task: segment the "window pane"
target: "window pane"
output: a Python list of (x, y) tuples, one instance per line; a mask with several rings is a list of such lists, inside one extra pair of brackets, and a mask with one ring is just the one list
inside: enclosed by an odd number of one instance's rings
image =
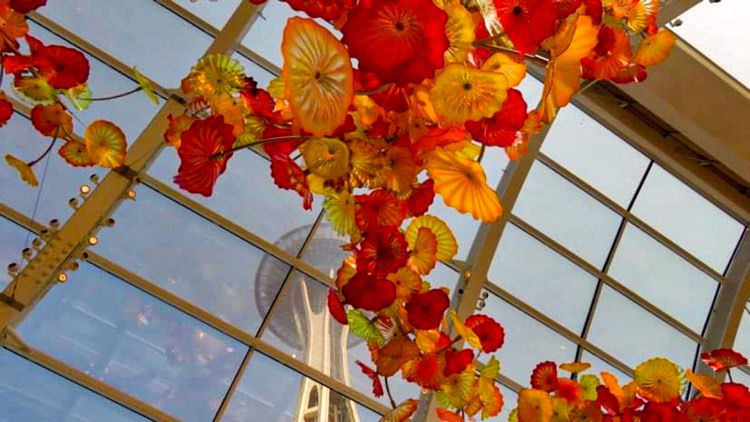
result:
[(506, 228), (488, 273), (488, 277), (491, 281), (525, 302), (533, 306), (573, 331), (581, 333), (596, 286), (597, 279), (510, 223)]
[[(34, 171), (41, 185), (32, 188), (21, 180), (16, 171), (9, 167), (4, 162), (0, 163), (0, 201), (28, 216), (32, 216), (37, 195), (40, 195), (35, 220), (45, 223), (55, 218), (63, 222), (72, 214), (73, 209), (67, 205), (69, 198), (77, 196), (79, 185), (89, 182), (88, 177), (95, 173), (103, 177), (105, 170), (92, 168), (78, 169), (69, 166), (53, 151), (50, 155), (35, 166)], [(0, 145), (0, 155), (12, 154), (22, 159), (30, 161), (40, 155), (48, 146), (51, 139), (42, 137), (34, 128), (29, 120), (17, 112), (2, 130), (2, 141)], [(44, 169), (48, 162), (47, 175), (44, 179)]]
[(254, 78), (260, 88), (267, 89), (270, 82), (274, 77), (274, 74), (266, 70), (240, 53), (235, 53), (232, 57), (238, 60), (243, 65), (246, 74)]
[[(338, 234), (334, 231), (329, 223), (325, 222), (321, 222), (318, 226), (312, 238), (309, 242), (302, 256), (303, 260), (309, 263), (332, 279), (336, 279), (336, 274), (344, 259), (353, 253), (345, 251), (340, 246), (350, 242), (349, 238)], [(294, 231), (289, 233), (281, 238), (276, 244), (286, 250), (299, 250), (306, 239), (310, 228), (306, 226), (306, 230)]]
[[(242, 151), (235, 154), (229, 162), (227, 170), (217, 182), (212, 196), (207, 198), (201, 195), (194, 195), (180, 189), (171, 182), (176, 173), (180, 163), (176, 151), (172, 148), (166, 148), (160, 154), (155, 163), (149, 171), (150, 175), (173, 187), (192, 199), (212, 209), (254, 233), (273, 243), (286, 234), (303, 226), (312, 224), (320, 211), (320, 197), (314, 202), (312, 211), (303, 210), (301, 197), (295, 192), (281, 189), (274, 185), (270, 172), (270, 162), (252, 151)], [(299, 250), (289, 250), (293, 255)]]
[(610, 249), (620, 223), (619, 216), (546, 166), (538, 162), (533, 165), (513, 211), (518, 216), (567, 248), (596, 266), (602, 266)]
[(656, 356), (664, 356), (683, 368), (692, 367), (697, 344), (655, 316), (607, 286), (604, 286), (598, 302), (588, 338), (592, 343), (614, 356), (630, 367), (634, 367), (643, 361)]
[[(222, 420), (224, 422), (245, 422), (259, 420), (275, 422), (312, 421), (326, 422), (348, 422), (352, 421), (375, 422), (379, 421), (379, 415), (353, 402), (259, 353), (255, 351)], [(320, 412), (325, 410), (329, 419), (322, 419)]]
[(503, 347), (498, 351), (497, 356), (502, 365), (502, 373), (522, 385), (526, 385), (533, 369), (539, 362), (550, 360), (556, 362), (569, 362), (574, 360), (576, 351), (575, 344), (564, 338), (548, 327), (499, 298), (491, 294), (485, 301), (486, 305), (484, 309), (478, 312), (491, 316), (503, 326), (505, 331), (505, 341)]
[(601, 372), (608, 372), (616, 376), (621, 386), (622, 385), (627, 384), (632, 378), (610, 364), (599, 358), (594, 354), (584, 350), (581, 356), (581, 362), (591, 363), (592, 367), (582, 374), (593, 374), (599, 376)]
[(660, 167), (655, 165), (651, 170), (633, 207), (633, 213), (674, 241), (718, 272), (723, 273), (745, 228), (741, 224), (703, 197)]
[[(372, 390), (372, 381), (363, 374), (355, 362), (359, 360), (374, 369), (366, 343), (349, 333), (348, 327), (340, 324), (331, 317), (327, 307), (326, 298), (328, 287), (310, 277), (295, 271), (290, 278), (290, 284), (276, 304), (269, 327), (262, 335), (263, 340), (288, 354), (336, 379), (369, 395)], [(393, 394), (398, 402), (411, 397), (418, 397), (420, 392), (418, 387), (407, 383), (400, 377), (394, 377), (390, 380)], [(266, 308), (270, 308), (274, 297), (268, 297), (260, 304)], [(383, 396), (379, 399), (384, 405), (389, 403), (387, 397)]]
[(750, 301), (745, 306), (740, 324), (737, 333), (733, 348), (745, 356), (750, 356)]
[[(260, 293), (276, 294), (288, 267), (272, 257), (148, 188), (139, 189), (137, 202), (128, 201), (122, 204), (114, 216), (117, 222), (116, 227), (102, 231), (96, 251), (127, 269), (213, 313), (218, 317), (252, 333), (259, 327), (262, 316), (255, 301)], [(279, 273), (265, 271), (267, 267), (279, 269)]]
[(46, 422), (69, 421), (88, 422), (105, 421), (109, 422), (146, 421), (147, 419), (52, 372), (5, 349), (0, 349), (0, 371), (3, 375), (0, 379), (0, 417), (3, 421), (24, 422)]
[(717, 282), (636, 227), (627, 225), (609, 269), (610, 275), (650, 302), (659, 307), (697, 332), (701, 333), (712, 304), (718, 286)]
[(627, 208), (648, 165), (649, 160), (613, 133), (576, 107), (570, 106), (560, 112), (542, 146), (542, 151), (554, 160), (625, 208)]
[(4, 270), (11, 262), (22, 263), (21, 252), (27, 244), (26, 240), (28, 235), (29, 240), (29, 244), (34, 235), (29, 235), (26, 230), (7, 219), (0, 217), (0, 245), (0, 268), (4, 269), (0, 273), (0, 292), (10, 281), (10, 275)]
[(28, 343), (78, 369), (185, 421), (206, 421), (212, 418), (236, 372), (247, 348), (237, 342), (92, 265), (83, 264), (67, 284), (55, 286), (37, 306), (20, 327), (20, 334)]
[(222, 29), (236, 8), (241, 4), (241, 0), (204, 0), (200, 1), (192, 0), (174, 0), (174, 2), (209, 23), (217, 29)]
[[(71, 112), (78, 118), (73, 123), (74, 131), (81, 136), (84, 132), (86, 124), (97, 119), (111, 120), (121, 127), (126, 135), (130, 146), (133, 142), (156, 113), (159, 107), (148, 99), (144, 93), (140, 92), (113, 100), (94, 102), (86, 111), (80, 111), (70, 108)], [(86, 54), (90, 67), (88, 85), (92, 91), (93, 97), (105, 97), (130, 91), (138, 86), (134, 81), (90, 55)], [(30, 32), (46, 44), (53, 44), (65, 46), (81, 51), (78, 47), (68, 42), (41, 26), (31, 21), (30, 26)], [(10, 84), (11, 78), (6, 78)]]
[(211, 41), (209, 36), (160, 5), (156, 2), (144, 0), (132, 0), (124, 2), (119, 0), (75, 0), (75, 5), (68, 2), (48, 2), (47, 6), (38, 11), (127, 64), (136, 66), (145, 74), (163, 86), (172, 87), (176, 86), (207, 48)]

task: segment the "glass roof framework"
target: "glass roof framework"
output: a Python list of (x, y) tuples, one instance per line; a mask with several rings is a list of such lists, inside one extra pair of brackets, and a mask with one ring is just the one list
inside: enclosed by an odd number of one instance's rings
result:
[[(316, 251), (330, 239), (319, 211), (296, 215), (297, 198), (273, 189), (263, 156), (255, 153), (237, 154), (212, 200), (204, 200), (172, 189), (170, 179), (177, 163), (167, 150), (145, 172), (147, 159), (158, 152), (165, 115), (179, 110), (179, 97), (161, 85), (157, 91), (168, 100), (160, 110), (137, 103), (133, 107), (146, 116), (129, 131), (132, 174), (109, 174), (75, 213), (65, 205), (88, 174), (73, 176), (54, 193), (44, 192), (50, 205), (32, 218), (29, 198), (19, 200), (6, 189), (2, 195), (0, 228), (15, 244), (0, 251), (9, 261), (44, 226), (36, 221), (74, 216), (59, 232), (64, 241), (46, 248), (66, 253), (44, 259), (61, 264), (81, 252), (77, 244), (86, 240), (102, 221), (96, 205), (113, 213), (118, 225), (99, 234), (100, 242), (68, 285), (48, 289), (18, 282), (16, 300), (36, 307), (13, 320), (20, 338), (10, 334), (5, 346), (51, 379), (66, 378), (94, 392), (100, 406), (131, 420), (140, 420), (138, 414), (156, 420), (241, 420), (259, 412), (275, 412), (282, 421), (293, 417), (296, 402), (282, 403), (307, 378), (358, 403), (359, 420), (376, 420), (385, 403), (372, 399), (356, 368), (347, 376), (324, 372), (322, 367), (307, 363), (280, 337), (292, 322), (281, 322), (288, 303), (300, 289), (311, 292), (331, 284), (329, 264), (318, 260)], [(535, 139), (527, 157), (510, 165), (498, 157), (491, 163), (489, 179), (498, 182), (506, 214), (499, 224), (479, 227), (436, 204), (438, 215), (476, 235), (463, 242), (460, 260), (439, 266), (431, 281), (455, 288), (454, 302), (463, 316), (481, 308), (507, 326), (506, 345), (499, 355), (504, 369), (500, 380), (507, 392), (525, 384), (534, 363), (545, 359), (590, 361), (599, 369), (630, 376), (640, 354), (664, 354), (686, 366), (692, 366), (699, 346), (708, 335), (705, 322), (745, 227), (702, 198), (706, 214), (683, 216), (685, 225), (711, 214), (713, 227), (723, 227), (724, 253), (716, 254), (700, 249), (701, 242), (718, 242), (697, 234), (686, 237), (648, 210), (663, 210), (664, 184), (675, 184), (678, 197), (687, 202), (698, 195), (584, 113), (570, 108), (544, 133)], [(280, 3), (270, 3), (259, 19), (247, 2), (162, 1), (138, 3), (157, 23), (179, 28), (179, 33), (214, 52), (232, 52), (231, 47), (244, 38), (236, 50), (248, 71), (262, 81), (279, 71), (276, 59), (253, 51), (253, 35), (268, 34), (269, 45), (279, 42), (281, 21), (288, 13)], [(48, 8), (32, 18), (37, 24), (89, 53), (115, 77), (127, 82), (131, 63), (160, 84), (173, 87), (188, 67), (175, 66), (171, 71), (152, 70), (76, 25), (75, 19)], [(637, 280), (654, 274), (625, 271), (650, 263), (636, 251), (645, 245), (649, 255), (657, 255), (672, 264), (654, 271), (660, 275), (676, 272), (688, 280), (705, 308), (694, 321), (674, 299), (679, 284), (651, 290)], [(540, 280), (522, 258), (564, 275), (549, 286), (574, 289), (557, 296), (538, 294)], [(231, 275), (266, 267), (272, 298), (244, 288), (249, 280), (231, 280)], [(680, 349), (625, 350), (634, 343), (616, 344), (611, 337), (636, 329), (636, 341), (646, 344), (665, 336)], [(269, 195), (277, 207), (241, 203), (228, 194), (244, 185)], [(626, 163), (603, 170), (587, 167), (567, 151), (592, 151), (588, 161), (599, 163), (615, 157)], [(80, 408), (92, 395), (71, 392), (62, 409), (69, 415), (86, 415)], [(582, 141), (612, 137), (606, 144), (559, 147), (561, 137), (567, 142), (581, 141), (565, 133), (574, 129), (586, 134)], [(141, 181), (137, 199), (115, 210), (136, 174)], [(288, 390), (265, 392), (267, 379), (288, 379)], [(177, 221), (164, 231), (165, 242), (158, 243), (153, 221)], [(160, 250), (178, 255), (162, 269), (152, 258)], [(109, 286), (127, 301), (112, 304), (100, 285)], [(179, 406), (198, 389), (213, 395), (195, 397), (197, 408)], [(218, 280), (228, 288), (220, 295), (203, 286)], [(350, 358), (368, 359), (361, 346), (352, 346)], [(246, 314), (262, 301), (268, 305), (266, 314)], [(64, 174), (52, 162), (49, 169), (52, 182)], [(418, 394), (404, 386), (395, 386), (396, 396)], [(80, 11), (105, 9), (80, 0)], [(276, 216), (279, 208), (291, 215), (281, 223)], [(540, 356), (524, 357), (531, 345)], [(122, 37), (121, 27), (113, 27), (112, 37)], [(518, 337), (533, 332), (533, 344)], [(553, 190), (537, 192), (535, 186), (554, 186)], [(211, 254), (212, 245), (226, 250)], [(202, 51), (189, 51), (193, 61)], [(228, 266), (224, 274), (211, 268)], [(82, 325), (92, 332), (76, 332)]]

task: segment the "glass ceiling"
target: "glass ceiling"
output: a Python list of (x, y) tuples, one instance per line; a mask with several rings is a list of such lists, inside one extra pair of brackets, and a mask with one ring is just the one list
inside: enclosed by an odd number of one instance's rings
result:
[(687, 11), (679, 17), (683, 24), (670, 28), (687, 42), (692, 45), (726, 72), (732, 76), (746, 87), (750, 89), (750, 52), (747, 48), (747, 44), (750, 39), (747, 30), (747, 20), (750, 15), (750, 2), (743, 0), (725, 0), (715, 3), (704, 0)]
[[(178, 191), (171, 181), (179, 162), (171, 148), (161, 152), (143, 177), (136, 201), (123, 202), (113, 215), (117, 226), (101, 231), (99, 244), (67, 284), (53, 288), (17, 330), (25, 342), (61, 362), (174, 417), (186, 421), (295, 421), (319, 403), (327, 403), (338, 421), (375, 422), (382, 407), (352, 401), (352, 390), (369, 396), (370, 383), (353, 362), (370, 360), (367, 348), (330, 320), (323, 298), (344, 253), (337, 247), (342, 242), (323, 221), (318, 203), (310, 212), (302, 210), (296, 194), (277, 189), (270, 180), (267, 158), (253, 152), (237, 154), (210, 199)], [(514, 403), (518, 386), (527, 384), (531, 370), (538, 361), (585, 361), (626, 379), (640, 360), (659, 354), (685, 367), (693, 367), (713, 303), (746, 227), (580, 109), (570, 105), (553, 124), (519, 195), (486, 276), (485, 295), (478, 307), (506, 326), (506, 345), (500, 351), (506, 403)], [(32, 25), (32, 33), (44, 41), (89, 48), (94, 93), (105, 95), (130, 89), (135, 83), (118, 70), (134, 65), (162, 86), (175, 87), (190, 66), (204, 51), (241, 1), (74, 0), (50, 3)], [(15, 421), (141, 421), (144, 417), (8, 350), (0, 349), (0, 413)], [(13, 262), (39, 226), (56, 217), (64, 222), (74, 211), (66, 204), (92, 172), (70, 169), (54, 157), (46, 165), (43, 187), (38, 191), (25, 187), (8, 169), (0, 167), (0, 261)], [(250, 74), (265, 85), (278, 70), (282, 23), (293, 13), (284, 3), (268, 3), (235, 53)], [(106, 116), (121, 123), (132, 144), (159, 109), (140, 95), (107, 103), (78, 115), (83, 122)], [(25, 116), (17, 115), (3, 131), (2, 153), (32, 156), (44, 148)], [(481, 224), (444, 206), (438, 198), (431, 212), (447, 221), (459, 238), (459, 260), (467, 260)], [(484, 158), (490, 184), (513, 175), (502, 150), (488, 150)], [(454, 290), (461, 276), (454, 263), (441, 263), (427, 280)], [(741, 352), (750, 353), (750, 315), (745, 315), (736, 341)], [(415, 387), (397, 380), (392, 386), (397, 400), (420, 395)], [(528, 78), (522, 90), (529, 103), (536, 103), (542, 85)], [(718, 5), (700, 5), (706, 9), (730, 9), (731, 0)], [(323, 357), (319, 350), (332, 347), (337, 351)], [(690, 14), (678, 34), (690, 27)], [(0, 288), (10, 282), (2, 273)], [(507, 408), (497, 420), (507, 420)]]

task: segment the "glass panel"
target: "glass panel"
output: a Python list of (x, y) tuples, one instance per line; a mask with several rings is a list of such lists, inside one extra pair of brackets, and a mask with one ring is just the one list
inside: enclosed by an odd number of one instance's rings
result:
[[(30, 217), (33, 213), (38, 194), (39, 200), (35, 217), (37, 221), (45, 223), (50, 220), (56, 218), (63, 222), (72, 214), (73, 209), (68, 206), (68, 199), (78, 195), (78, 186), (88, 182), (88, 177), (92, 174), (105, 175), (105, 169), (76, 169), (66, 163), (54, 152), (33, 168), (41, 186), (33, 188), (22, 181), (15, 170), (7, 166), (4, 162), (0, 163), (0, 201)], [(0, 145), (0, 155), (12, 154), (29, 161), (40, 155), (52, 140), (43, 137), (35, 130), (30, 121), (16, 112), (6, 126), (2, 128), (3, 133)], [(48, 164), (47, 174), (44, 178), (44, 169)]]
[[(74, 130), (77, 134), (82, 135), (87, 124), (96, 119), (103, 119), (112, 121), (122, 128), (127, 137), (129, 144), (133, 142), (155, 114), (159, 107), (152, 102), (142, 93), (136, 93), (116, 100), (93, 102), (89, 109), (82, 112), (70, 108), (71, 112), (78, 118), (74, 122)], [(131, 90), (138, 86), (132, 80), (90, 55), (86, 54), (90, 65), (90, 71), (88, 83), (94, 97), (103, 97), (123, 93)], [(46, 44), (62, 45), (82, 51), (81, 49), (32, 21), (30, 25), (30, 32)], [(10, 83), (11, 78), (5, 78)]]
[(581, 333), (598, 280), (514, 225), (510, 224), (506, 228), (487, 275), (491, 281), (525, 302), (533, 306), (573, 331)]
[(181, 206), (148, 188), (139, 189), (137, 202), (128, 201), (122, 204), (114, 216), (117, 226), (100, 232), (100, 242), (95, 249), (104, 256), (156, 284), (213, 313), (218, 317), (252, 333), (259, 327), (263, 314), (259, 314), (258, 299), (264, 295), (275, 296), (289, 267), (276, 259), (207, 221)]
[(610, 275), (650, 302), (659, 307), (697, 332), (701, 333), (712, 306), (718, 283), (635, 226), (627, 225), (609, 269)]
[(543, 164), (537, 162), (533, 166), (512, 212), (524, 220), (596, 266), (602, 266), (610, 249), (620, 223), (620, 217), (606, 207)]
[[(208, 198), (201, 195), (193, 195), (172, 184), (172, 179), (177, 172), (180, 161), (174, 148), (168, 148), (161, 152), (156, 162), (149, 171), (151, 175), (172, 186), (183, 194), (232, 220), (252, 232), (271, 242), (275, 242), (286, 234), (303, 226), (312, 224), (320, 211), (320, 199), (315, 200), (312, 211), (303, 210), (302, 199), (296, 192), (278, 189), (274, 184), (270, 174), (270, 162), (252, 151), (244, 151), (236, 153), (229, 162), (226, 173), (218, 180), (212, 196)], [(299, 250), (288, 250), (296, 255)]]
[(696, 343), (674, 329), (666, 323), (609, 287), (604, 285), (598, 302), (588, 337), (589, 341), (620, 360), (625, 364), (634, 367), (643, 361), (656, 356), (662, 356), (670, 359), (678, 365), (684, 368), (691, 367), (696, 350)]
[(274, 74), (266, 70), (254, 62), (243, 55), (236, 52), (232, 57), (236, 59), (243, 65), (246, 75), (253, 77), (261, 88), (266, 89), (271, 81), (274, 77)]
[[(292, 10), (290, 6), (284, 2), (275, 1), (266, 3), (259, 17), (251, 27), (248, 33), (242, 42), (243, 45), (281, 68), (283, 62), (280, 47), (284, 28), (289, 17), (296, 16), (308, 17), (303, 13)], [(320, 24), (327, 27), (330, 30), (338, 37), (340, 34), (332, 28), (330, 24), (320, 19), (314, 19)]]
[(581, 356), (581, 362), (586, 362), (592, 364), (591, 368), (584, 372), (583, 374), (593, 374), (599, 376), (601, 372), (608, 372), (616, 376), (621, 385), (628, 383), (632, 378), (605, 361), (599, 358), (594, 354), (584, 350)]
[[(358, 360), (374, 368), (368, 348), (364, 342), (348, 332), (348, 327), (341, 325), (330, 316), (326, 303), (327, 287), (310, 277), (295, 271), (291, 275), (287, 289), (277, 301), (268, 330), (263, 333), (262, 339), (277, 348), (332, 377), (369, 395), (372, 390), (372, 382), (363, 374), (355, 362)], [(400, 377), (396, 376), (390, 380), (391, 390), (397, 402), (412, 397), (419, 397), (419, 387), (407, 383)], [(270, 297), (259, 305), (269, 309), (274, 298)], [(379, 399), (384, 404), (388, 405), (388, 398), (384, 396)]]
[(718, 272), (723, 273), (744, 230), (742, 225), (716, 206), (660, 167), (655, 165), (651, 170), (633, 207), (633, 213), (674, 241)]
[(742, 1), (726, 1), (719, 4), (711, 1), (707, 2), (699, 2), (679, 17), (683, 25), (669, 28), (681, 37), (748, 88), (750, 88), (750, 65), (742, 51), (742, 41), (745, 34), (746, 17), (750, 14), (750, 4)]
[(87, 422), (108, 421), (106, 422), (147, 421), (147, 419), (96, 394), (5, 349), (0, 349), (0, 371), (3, 375), (0, 379), (0, 418), (4, 421), (25, 422), (49, 422), (66, 421)]
[(148, 76), (165, 87), (175, 87), (209, 46), (211, 38), (191, 24), (180, 18), (154, 1), (142, 0), (132, 0), (125, 2), (118, 0), (71, 0), (64, 2), (49, 2), (46, 7), (39, 9), (40, 13), (62, 25), (127, 64), (136, 66)]
[(750, 302), (745, 304), (742, 318), (740, 322), (734, 344), (734, 349), (746, 356), (750, 356)]
[(522, 385), (526, 385), (533, 369), (539, 362), (549, 360), (562, 363), (575, 360), (576, 348), (575, 344), (561, 336), (548, 327), (496, 296), (490, 294), (485, 300), (486, 306), (479, 312), (491, 316), (503, 326), (505, 331), (505, 343), (496, 355), (502, 366), (501, 372)]
[(89, 264), (83, 264), (67, 284), (55, 286), (37, 306), (20, 327), (21, 337), (33, 346), (92, 376), (183, 420), (190, 421), (206, 421), (212, 418), (231, 382), (247, 349), (243, 345), (101, 270)]
[(486, 148), (481, 163), (484, 168), (488, 185), (494, 189), (498, 187), (500, 181), (505, 172), (510, 161), (503, 148)]
[(185, 0), (175, 0), (173, 1), (195, 15), (209, 23), (217, 29), (222, 29), (235, 10), (241, 2), (240, 0), (211, 0), (207, 1)]
[(0, 245), (0, 292), (10, 281), (10, 277), (6, 270), (7, 265), (13, 262), (22, 263), (21, 252), (25, 247), (27, 243), (27, 238), (29, 239), (28, 243), (30, 244), (31, 236), (26, 230), (7, 219), (0, 217)]
[[(259, 353), (255, 351), (221, 422), (271, 421), (276, 422), (313, 421), (324, 422), (377, 422), (380, 417), (375, 413), (357, 404)], [(329, 415), (326, 420), (321, 417), (325, 414)], [(310, 401), (311, 395), (318, 398)]]
[(616, 135), (575, 106), (571, 106), (560, 112), (542, 146), (541, 151), (623, 207), (627, 208), (644, 174), (649, 162), (647, 158), (631, 147)]

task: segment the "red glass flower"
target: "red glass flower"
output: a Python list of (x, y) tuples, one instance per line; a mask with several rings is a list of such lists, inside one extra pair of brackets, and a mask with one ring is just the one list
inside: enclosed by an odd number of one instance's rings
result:
[(396, 297), (396, 286), (389, 280), (373, 276), (359, 272), (347, 283), (342, 287), (342, 293), (348, 303), (357, 308), (376, 312), (391, 305)]
[(503, 346), (505, 334), (503, 327), (493, 319), (491, 317), (484, 315), (473, 315), (465, 320), (466, 326), (471, 329), (479, 337), (483, 352), (487, 353), (491, 353)]
[(444, 65), (444, 53), (450, 45), (445, 31), (447, 15), (434, 4), (432, 0), (381, 0), (361, 2), (349, 12), (347, 21), (341, 29), (343, 36), (342, 41), (348, 48), (350, 55), (358, 60), (360, 70), (373, 73), (383, 83), (395, 83), (401, 86), (411, 83), (420, 83), (427, 78), (433, 78), (435, 70)]
[(715, 371), (720, 371), (748, 364), (748, 360), (741, 354), (731, 349), (724, 348), (722, 349), (716, 349), (710, 352), (705, 352), (701, 354), (701, 359), (704, 363)]
[(68, 89), (80, 85), (88, 80), (90, 68), (89, 63), (85, 56), (80, 52), (74, 49), (62, 46), (54, 45), (50, 45), (39, 50), (35, 55), (35, 63), (40, 73), (49, 83), (53, 87), (57, 89)]
[(369, 231), (374, 230), (380, 227), (397, 227), (401, 225), (406, 213), (403, 203), (387, 191), (381, 189), (373, 191), (368, 195), (359, 195), (355, 196), (355, 218), (358, 228), (363, 231)]
[(530, 379), (530, 383), (533, 388), (549, 392), (557, 390), (560, 384), (558, 380), (557, 367), (555, 363), (550, 361), (547, 361), (537, 364), (533, 371)]
[(273, 154), (271, 157), (271, 175), (276, 185), (283, 189), (296, 191), (303, 199), (303, 207), (308, 210), (312, 208), (313, 197), (305, 174), (301, 167), (292, 159), (288, 155), (278, 154)]
[(431, 179), (427, 179), (415, 187), (406, 202), (406, 205), (409, 215), (414, 217), (424, 215), (435, 198), (434, 185), (434, 181)]
[(327, 296), (327, 304), (329, 311), (331, 315), (335, 320), (343, 325), (348, 325), (348, 320), (344, 306), (338, 296), (335, 290), (329, 289)]
[(500, 110), (491, 117), (482, 119), (479, 121), (469, 121), (465, 123), (465, 127), (469, 130), (474, 140), (489, 146), (496, 146), (507, 147), (513, 145), (516, 140), (516, 134), (522, 128), (527, 117), (527, 105), (523, 98), (521, 92), (515, 89), (511, 89)]
[(403, 234), (398, 229), (392, 228), (384, 228), (380, 230), (368, 232), (356, 253), (357, 267), (359, 271), (367, 272), (379, 277), (383, 277), (391, 273), (395, 272), (400, 268), (406, 265), (409, 257), (408, 249), (408, 244)]
[(556, 19), (552, 0), (495, 0), (496, 11), (504, 29), (513, 43), (517, 51), (524, 53), (534, 52), (544, 40), (554, 34)]
[(4, 94), (0, 92), (0, 127), (4, 126), (9, 120), (13, 114), (13, 107), (11, 102), (6, 99)]
[(449, 298), (445, 291), (438, 289), (433, 289), (424, 293), (414, 294), (406, 305), (408, 321), (414, 328), (422, 330), (428, 330), (438, 328), (442, 320), (444, 314), (450, 303)]
[(232, 132), (232, 126), (225, 123), (222, 116), (213, 116), (203, 120), (198, 120), (193, 123), (190, 128), (182, 133), (180, 146), (178, 152), (181, 162), (178, 173), (174, 178), (174, 182), (183, 189), (189, 192), (203, 195), (207, 197), (211, 195), (215, 184), (219, 176), (226, 170), (227, 162), (232, 155), (230, 151), (235, 138)]
[(463, 372), (473, 361), (474, 357), (474, 352), (470, 349), (464, 349), (460, 351), (446, 350), (445, 357), (446, 362), (444, 370), (444, 374), (446, 377)]
[(9, 6), (17, 12), (22, 14), (26, 14), (37, 9), (42, 6), (46, 5), (47, 0), (9, 0)]

